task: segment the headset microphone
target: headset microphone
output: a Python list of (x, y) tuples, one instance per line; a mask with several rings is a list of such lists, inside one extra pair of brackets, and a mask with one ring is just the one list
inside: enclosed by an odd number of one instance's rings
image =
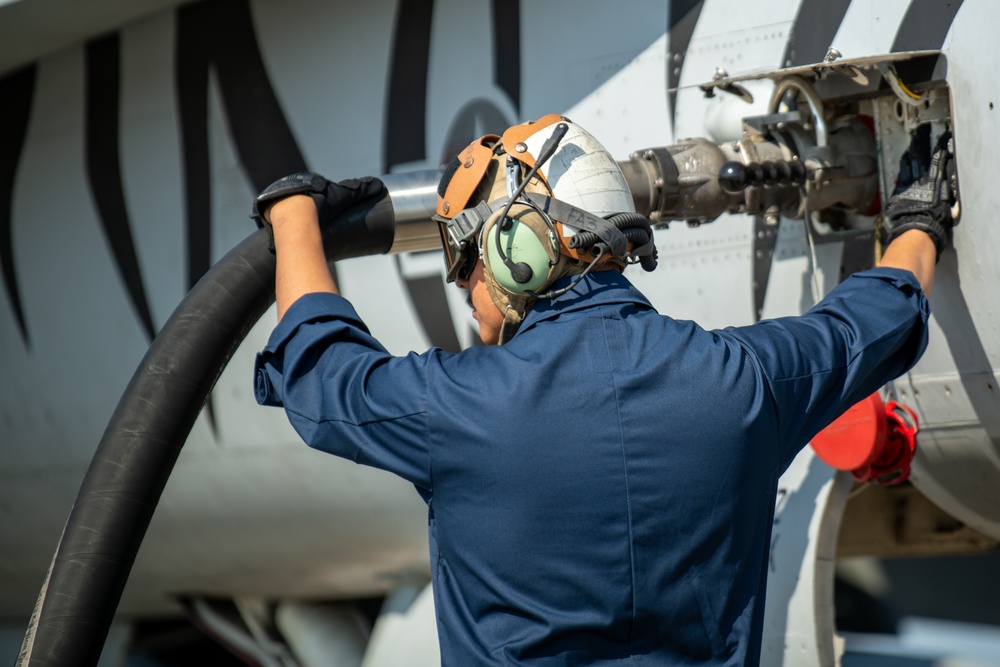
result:
[(508, 268), (510, 270), (511, 276), (518, 284), (526, 284), (531, 280), (534, 274), (531, 268), (527, 263), (523, 262), (514, 263), (505, 257), (505, 264)]
[(501, 215), (495, 239), (496, 248), (502, 261), (509, 271), (513, 280), (519, 284), (529, 283), (533, 276), (533, 272), (530, 266), (524, 262), (515, 263), (504, 253), (500, 238), (500, 231), (507, 231), (511, 229), (513, 223), (508, 217), (509, 210), (515, 201), (523, 192), (526, 186), (544, 164), (555, 152), (560, 142), (568, 130), (568, 125), (564, 123), (559, 123), (550, 136), (543, 144), (537, 158), (534, 166), (521, 181), (517, 188), (511, 195)]

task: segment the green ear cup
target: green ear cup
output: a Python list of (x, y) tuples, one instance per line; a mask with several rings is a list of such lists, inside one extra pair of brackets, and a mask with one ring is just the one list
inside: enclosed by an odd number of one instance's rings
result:
[[(499, 224), (492, 225), (482, 240), (482, 252), (487, 256), (487, 263), (497, 283), (504, 288), (515, 293), (524, 293), (537, 290), (547, 283), (551, 267), (550, 263), (557, 253), (546, 224), (530, 213), (520, 219), (514, 219), (510, 230), (502, 231)], [(496, 248), (496, 237), (499, 233), (501, 246), (504, 252), (512, 264), (525, 263), (531, 268), (532, 276), (526, 283), (517, 283)], [(533, 226), (540, 226), (544, 229), (535, 230)]]

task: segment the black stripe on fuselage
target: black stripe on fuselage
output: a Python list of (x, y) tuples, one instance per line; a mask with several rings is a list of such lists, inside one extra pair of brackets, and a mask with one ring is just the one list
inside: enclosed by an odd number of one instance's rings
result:
[(188, 286), (192, 286), (210, 268), (211, 171), (209, 161), (208, 125), (208, 91), (209, 69), (214, 68), (228, 124), (236, 152), (254, 188), (259, 191), (282, 176), (307, 169), (305, 161), (281, 109), (266, 72), (258, 46), (247, 0), (210, 0), (177, 9), (176, 50), (176, 80), (182, 142), (186, 205), (188, 267)]
[(937, 50), (941, 48), (954, 19), (962, 4), (962, 0), (912, 0), (899, 26), (891, 51), (898, 52), (921, 50)]
[(12, 227), (13, 219), (13, 190), (17, 169), (26, 139), (36, 80), (36, 67), (34, 64), (0, 79), (0, 125), (3, 129), (0, 133), (0, 271), (2, 271), (4, 286), (24, 343), (29, 347), (29, 337), (14, 264)]
[(823, 60), (836, 35), (852, 0), (803, 0), (797, 12), (780, 66), (787, 67), (817, 63)]
[(400, 0), (397, 6), (394, 32), (393, 49), (390, 59), (390, 76), (388, 89), (383, 152), (383, 172), (388, 173), (396, 165), (426, 159), (426, 110), (428, 71), (434, 0)]
[(152, 340), (156, 333), (144, 287), (137, 257), (124, 196), (121, 175), (119, 131), (120, 127), (120, 35), (115, 33), (89, 42), (86, 46), (86, 95), (85, 140), (86, 174), (96, 206), (100, 222), (112, 251), (115, 263), (147, 337)]
[(520, 10), (520, 2), (516, 0), (492, 0), (493, 36), (494, 50), (493, 71), (495, 84), (508, 95), (516, 111), (520, 112), (521, 75)]
[(679, 83), (688, 47), (703, 6), (705, 0), (673, 0), (670, 4), (668, 20), (669, 49), (667, 67), (667, 77), (668, 99), (672, 128), (674, 125), (676, 110), (676, 89)]

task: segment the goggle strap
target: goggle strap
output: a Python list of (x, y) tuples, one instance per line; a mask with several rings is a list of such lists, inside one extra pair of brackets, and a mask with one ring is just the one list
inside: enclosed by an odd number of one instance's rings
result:
[(625, 258), (628, 253), (628, 240), (622, 231), (608, 220), (578, 208), (560, 200), (531, 193), (525, 195), (530, 199), (553, 219), (559, 221), (564, 225), (582, 231), (591, 232), (597, 235), (609, 248), (611, 257)]
[[(622, 258), (628, 255), (628, 240), (622, 231), (607, 220), (559, 200), (544, 195), (533, 193), (525, 193), (521, 196), (527, 199), (552, 219), (577, 230), (591, 232), (597, 235), (608, 247), (612, 256)], [(510, 198), (504, 197), (488, 203), (482, 201), (475, 207), (467, 209), (449, 221), (449, 230), (457, 228), (458, 234), (449, 232), (456, 242), (467, 241), (475, 236), (483, 223), (494, 213), (505, 207)]]
[(449, 221), (448, 226), (451, 237), (458, 243), (470, 241), (477, 235), (483, 224), (496, 209), (492, 209), (490, 205), (485, 202), (480, 202), (477, 206), (464, 210)]

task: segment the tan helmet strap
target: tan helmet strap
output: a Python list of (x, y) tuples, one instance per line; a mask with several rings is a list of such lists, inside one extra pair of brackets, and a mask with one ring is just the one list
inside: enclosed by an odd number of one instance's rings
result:
[(501, 327), (498, 339), (498, 345), (504, 345), (512, 338), (519, 328), (527, 311), (531, 308), (528, 305), (520, 309), (512, 306), (504, 312), (504, 320)]
[[(535, 167), (535, 157), (526, 150), (526, 140), (539, 131), (563, 120), (563, 117), (557, 114), (547, 114), (536, 121), (513, 126), (507, 129), (502, 136), (502, 144), (505, 151), (527, 165), (529, 169)], [(548, 185), (543, 175), (537, 175)]]
[(494, 148), (500, 140), (499, 135), (487, 134), (467, 146), (458, 156), (460, 164), (448, 184), (444, 196), (438, 198), (437, 215), (450, 219), (467, 207), (473, 195), (480, 186), (494, 156)]

